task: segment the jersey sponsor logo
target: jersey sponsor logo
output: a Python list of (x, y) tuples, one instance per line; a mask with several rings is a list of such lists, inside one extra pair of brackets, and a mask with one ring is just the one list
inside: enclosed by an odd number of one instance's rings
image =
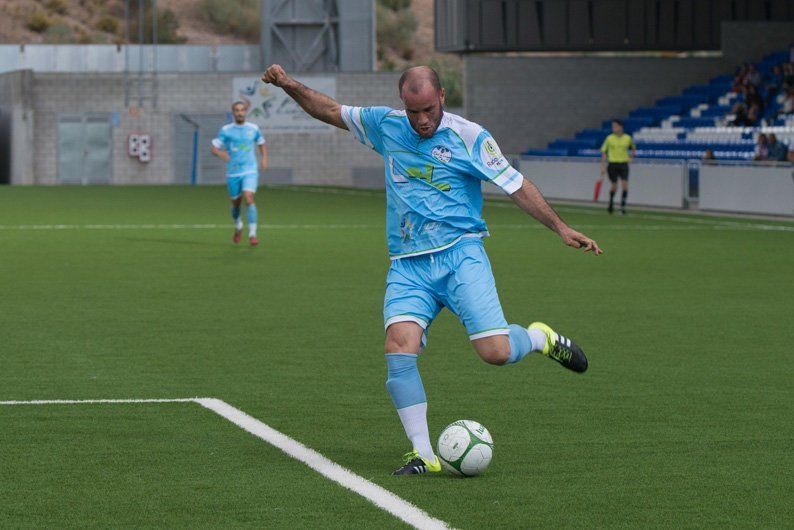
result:
[(411, 179), (416, 179), (421, 180), (444, 192), (450, 191), (451, 185), (445, 182), (434, 182), (433, 179), (434, 168), (430, 163), (421, 168), (417, 167), (409, 167), (405, 168), (406, 175), (401, 174), (395, 164), (394, 158), (389, 155), (389, 170), (393, 182), (398, 183), (407, 183)]
[(433, 148), (431, 153), (434, 158), (439, 161), (446, 164), (450, 161), (452, 157), (452, 153), (449, 149), (442, 145), (438, 145)]
[(502, 154), (497, 144), (492, 138), (488, 137), (483, 141), (481, 146), (480, 155), (482, 162), (488, 169), (495, 170), (502, 170), (508, 166), (508, 162)]
[(451, 185), (443, 182), (433, 182), (433, 176), (434, 168), (431, 164), (426, 164), (423, 168), (407, 167), (408, 177), (422, 180), (441, 191), (446, 192), (451, 189)]

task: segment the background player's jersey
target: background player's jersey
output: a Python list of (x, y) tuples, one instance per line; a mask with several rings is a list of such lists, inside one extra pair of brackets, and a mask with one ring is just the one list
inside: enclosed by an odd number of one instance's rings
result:
[(486, 225), (482, 217), (481, 181), (490, 181), (511, 195), (521, 187), (523, 177), (505, 159), (490, 134), (480, 126), (453, 114), (445, 113), (435, 134), (430, 138), (422, 138), (411, 127), (405, 112), (385, 107), (356, 107), (342, 106), (342, 118), (348, 128), (359, 141), (375, 150), (384, 157), (386, 178), (387, 208), (387, 233), (389, 252), (392, 259), (438, 251), (450, 246), (463, 237), (479, 237), (488, 235)]
[(219, 149), (224, 148), (230, 156), (226, 171), (227, 177), (234, 177), (252, 174), (258, 174), (258, 166), (255, 146), (265, 144), (265, 141), (257, 125), (246, 121), (241, 126), (234, 123), (226, 124), (221, 128), (217, 138), (212, 140), (212, 145)]

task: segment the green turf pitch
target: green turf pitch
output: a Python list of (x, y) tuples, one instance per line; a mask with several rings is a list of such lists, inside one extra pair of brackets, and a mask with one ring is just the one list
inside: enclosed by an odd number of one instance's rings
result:
[[(508, 321), (525, 324), (540, 319), (576, 339), (589, 354), (591, 370), (579, 377), (536, 355), (510, 367), (493, 367), (478, 361), (458, 320), (445, 311), (434, 324), (420, 367), (429, 399), (430, 430), (435, 437), (446, 424), (463, 417), (483, 422), (495, 438), (495, 459), (487, 474), (474, 480), (442, 476), (395, 479), (388, 476), (408, 447), (386, 391), (381, 306), (386, 272), (383, 193), (336, 190), (265, 189), (258, 195), (261, 246), (232, 245), (225, 191), (220, 188), (11, 188), (0, 190), (0, 400), (217, 396), (458, 528), (499, 527), (785, 527), (794, 522), (794, 361), (790, 352), (794, 339), (794, 223), (636, 212), (624, 218), (587, 208), (560, 207), (568, 221), (596, 239), (607, 253), (597, 258), (569, 249), (506, 201), (488, 201), (484, 210), (493, 235), (486, 243)], [(0, 406), (0, 527), (402, 527), (401, 522), (196, 404)]]

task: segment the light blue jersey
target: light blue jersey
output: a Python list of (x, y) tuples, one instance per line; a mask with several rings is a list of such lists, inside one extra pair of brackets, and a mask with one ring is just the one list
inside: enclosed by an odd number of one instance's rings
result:
[(506, 160), (491, 136), (484, 128), (457, 115), (445, 113), (437, 130), (431, 138), (422, 138), (413, 130), (404, 111), (383, 107), (358, 107), (342, 106), (341, 115), (347, 127), (359, 141), (382, 155), (385, 163), (387, 206), (387, 232), (389, 253), (392, 259), (435, 252), (448, 248), (464, 238), (488, 236), (487, 228), (482, 216), (481, 181), (490, 181), (510, 195), (521, 187), (524, 178)]
[(258, 174), (258, 162), (256, 154), (256, 146), (266, 144), (258, 125), (248, 122), (239, 125), (235, 123), (226, 124), (221, 128), (217, 138), (212, 140), (212, 145), (218, 149), (224, 149), (230, 154), (230, 160), (227, 164), (226, 173), (229, 178)]

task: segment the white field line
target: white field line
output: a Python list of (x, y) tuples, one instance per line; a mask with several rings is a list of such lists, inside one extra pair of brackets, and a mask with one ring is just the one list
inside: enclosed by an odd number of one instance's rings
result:
[(376, 506), (415, 528), (423, 530), (450, 529), (449, 525), (442, 520), (436, 519), (414, 505), (378, 485), (373, 483), (332, 461), (315, 451), (240, 410), (219, 399), (213, 398), (168, 398), (164, 399), (115, 399), (0, 401), (0, 406), (39, 405), (115, 404), (176, 403), (196, 403), (233, 423), (239, 427), (282, 451), (289, 456), (301, 462), (330, 480), (363, 497)]
[(216, 413), (257, 437), (280, 449), (288, 455), (302, 462), (327, 478), (360, 495), (372, 503), (413, 527), (423, 529), (446, 529), (450, 527), (444, 522), (434, 518), (422, 510), (392, 493), (326, 458), (322, 455), (221, 400), (212, 398), (202, 398), (195, 401)]
[[(28, 224), (26, 225), (0, 225), (0, 230), (12, 231), (17, 230), (191, 230), (214, 229), (230, 229), (232, 224), (48, 224), (36, 225)], [(375, 225), (347, 224), (260, 224), (259, 227), (265, 229), (345, 229), (370, 228)]]
[(161, 399), (99, 399), (77, 400), (40, 400), (18, 401), (0, 401), (0, 405), (62, 405), (85, 404), (134, 404), (157, 403), (184, 403), (197, 402), (197, 398), (165, 398)]

